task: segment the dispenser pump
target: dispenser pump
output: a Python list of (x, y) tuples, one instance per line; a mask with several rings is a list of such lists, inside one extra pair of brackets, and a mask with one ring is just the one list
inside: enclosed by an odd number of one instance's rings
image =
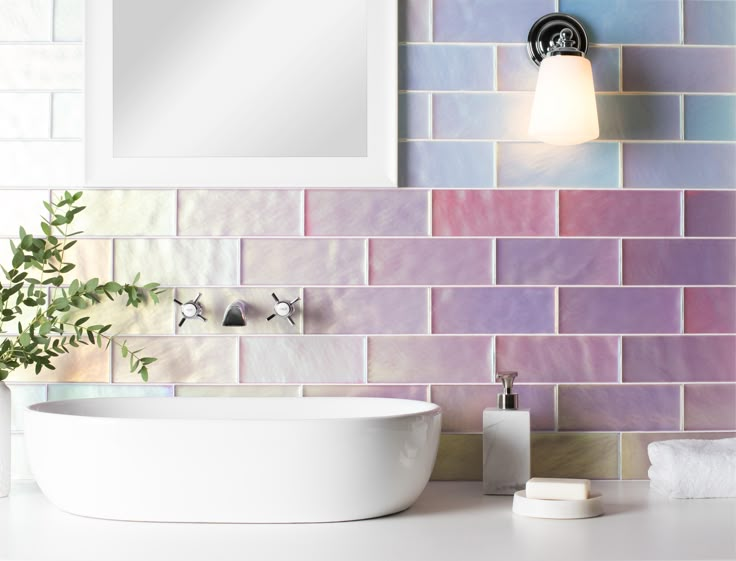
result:
[(518, 372), (512, 371), (504, 371), (496, 373), (496, 381), (500, 381), (503, 385), (503, 391), (497, 395), (497, 407), (500, 409), (518, 409), (519, 403), (518, 394), (512, 392), (514, 381), (518, 374)]

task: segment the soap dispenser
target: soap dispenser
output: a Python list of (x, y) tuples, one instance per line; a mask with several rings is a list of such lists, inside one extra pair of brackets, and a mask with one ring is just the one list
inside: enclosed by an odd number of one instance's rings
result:
[(500, 495), (511, 495), (524, 488), (526, 483), (530, 478), (530, 410), (519, 409), (519, 395), (513, 392), (513, 385), (518, 372), (498, 372), (495, 379), (503, 384), (502, 392), (497, 397), (497, 407), (483, 409), (483, 494)]

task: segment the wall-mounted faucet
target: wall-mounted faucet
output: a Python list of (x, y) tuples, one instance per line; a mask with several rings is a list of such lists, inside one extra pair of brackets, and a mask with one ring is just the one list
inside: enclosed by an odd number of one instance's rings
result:
[(274, 313), (267, 317), (267, 321), (270, 321), (277, 316), (286, 319), (292, 326), (296, 325), (291, 316), (295, 313), (295, 308), (294, 304), (300, 300), (300, 296), (291, 301), (280, 300), (275, 293), (271, 293), (275, 303), (273, 309)]
[(242, 300), (236, 300), (228, 306), (224, 314), (222, 324), (224, 326), (246, 326), (246, 303)]
[(199, 292), (195, 299), (183, 303), (176, 299), (172, 300), (180, 306), (180, 310), (182, 317), (178, 325), (180, 327), (189, 319), (199, 318), (204, 321), (207, 321), (203, 314), (203, 306), (199, 303), (199, 299), (203, 295)]

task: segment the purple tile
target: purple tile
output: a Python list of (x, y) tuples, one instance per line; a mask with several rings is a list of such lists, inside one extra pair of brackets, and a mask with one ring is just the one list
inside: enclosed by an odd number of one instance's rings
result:
[(505, 0), (434, 0), (434, 41), (487, 42), (519, 42), (526, 39), (531, 24), (542, 15), (556, 10), (554, 0), (516, 0), (512, 2)]
[(680, 193), (676, 191), (617, 191), (561, 191), (559, 202), (560, 224), (560, 235), (567, 236), (679, 236), (680, 226)]
[(487, 46), (450, 45), (431, 44), (427, 45), (409, 45), (399, 46), (399, 90), (420, 90), (449, 91), (453, 90), (476, 91), (493, 90), (493, 72), (494, 60), (493, 47)]
[(736, 378), (736, 337), (728, 336), (676, 336), (672, 337), (623, 337), (623, 382), (733, 382)]
[(733, 164), (736, 159), (736, 144), (681, 143), (677, 144), (637, 144), (623, 143), (623, 173), (624, 187), (645, 188), (736, 188), (736, 168)]
[(629, 333), (678, 333), (680, 326), (680, 290), (676, 288), (559, 288), (559, 327), (561, 333), (606, 333), (610, 334)]
[(704, 47), (652, 47), (624, 46), (622, 58), (623, 66), (623, 90), (637, 92), (715, 92), (732, 93), (736, 88), (736, 48)]
[(312, 334), (399, 334), (428, 333), (428, 293), (426, 288), (308, 288), (304, 290), (304, 332)]
[(723, 44), (732, 45), (736, 43), (736, 2), (725, 0), (684, 0), (684, 38), (686, 44)]
[(522, 382), (566, 383), (575, 382), (616, 382), (618, 374), (618, 337), (601, 336), (499, 336), (496, 339), (496, 369), (500, 371), (507, 370), (518, 371)]
[(684, 430), (736, 430), (736, 384), (709, 384), (707, 385), (686, 385), (684, 396)]
[(372, 239), (370, 243), (370, 284), (383, 285), (446, 285), (461, 284), (470, 285), (491, 283), (492, 240), (488, 239)]
[(365, 242), (361, 239), (245, 239), (242, 243), (242, 283), (254, 285), (282, 285), (365, 284)]
[(257, 383), (359, 383), (364, 382), (363, 373), (364, 341), (362, 337), (320, 337), (298, 336), (280, 336), (276, 337), (243, 337), (240, 341), (240, 382)]
[(558, 416), (559, 430), (616, 431), (639, 430), (675, 430), (679, 429), (680, 409), (680, 387), (673, 385), (658, 386), (654, 385), (637, 385), (618, 385), (558, 386)]
[(555, 231), (555, 197), (553, 191), (539, 191), (460, 190), (456, 191), (433, 191), (433, 236), (553, 236)]
[(399, 5), (399, 41), (422, 42), (431, 40), (431, 24), (430, 20), (431, 6), (431, 0), (400, 0)]
[(736, 237), (736, 192), (722, 191), (686, 191), (685, 196), (685, 235), (697, 237)]
[(491, 187), (494, 183), (493, 170), (494, 150), (492, 142), (415, 142), (399, 142), (398, 152), (399, 164), (399, 185), (403, 187), (445, 187), (458, 188)]
[(550, 288), (509, 288), (494, 287), (490, 288), (432, 288), (432, 333), (554, 333), (554, 290)]
[(736, 240), (709, 240), (691, 239), (669, 240), (652, 240), (635, 239), (623, 241), (623, 283), (629, 285), (722, 285), (736, 284)]
[(685, 333), (736, 333), (736, 287), (715, 287), (713, 288), (684, 288), (685, 322)]
[(671, 95), (632, 95), (610, 94), (597, 96), (597, 104), (600, 133), (599, 139), (652, 140), (680, 140), (680, 103), (679, 96)]
[(424, 385), (390, 385), (374, 384), (340, 385), (331, 384), (327, 385), (305, 385), (303, 389), (303, 397), (372, 397), (406, 399), (421, 401), (427, 401), (428, 391), (428, 386)]
[[(497, 90), (502, 91), (535, 91), (538, 73), (538, 67), (531, 62), (525, 45), (497, 45)], [(586, 57), (591, 61), (596, 92), (614, 91), (619, 92), (619, 47), (594, 47), (589, 47)]]
[(424, 337), (368, 337), (368, 381), (372, 383), (403, 383), (446, 382), (450, 383), (467, 382), (491, 382), (492, 366), (492, 338), (488, 337), (422, 336)]
[(306, 215), (305, 220), (305, 231), (308, 236), (423, 236), (428, 234), (428, 192), (421, 190), (307, 190), (305, 194)]
[(496, 269), (497, 284), (547, 284), (556, 285), (585, 284), (589, 285), (618, 284), (618, 240), (498, 239), (497, 244)]
[(432, 95), (433, 115), (433, 138), (444, 139), (477, 139), (530, 140), (527, 130), (533, 97), (532, 93), (470, 93), (445, 93)]
[[(482, 422), (483, 410), (488, 407), (496, 407), (496, 396), (501, 392), (501, 386), (497, 384), (491, 385), (431, 385), (431, 401), (442, 408), (442, 432), (482, 432)], [(520, 407), (531, 411), (531, 430), (555, 430), (555, 410), (554, 385), (530, 385), (518, 384), (513, 387), (519, 395)]]
[(430, 137), (429, 123), (430, 119), (430, 94), (426, 93), (400, 93), (398, 99), (398, 133), (400, 139), (425, 139)]

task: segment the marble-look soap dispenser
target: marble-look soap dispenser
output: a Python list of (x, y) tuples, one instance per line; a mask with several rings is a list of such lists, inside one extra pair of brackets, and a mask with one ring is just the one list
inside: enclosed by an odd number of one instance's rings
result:
[(518, 394), (513, 393), (513, 384), (518, 372), (498, 372), (495, 379), (503, 384), (503, 390), (497, 397), (497, 407), (483, 409), (483, 494), (502, 495), (511, 495), (524, 488), (530, 477), (530, 412), (519, 408)]

